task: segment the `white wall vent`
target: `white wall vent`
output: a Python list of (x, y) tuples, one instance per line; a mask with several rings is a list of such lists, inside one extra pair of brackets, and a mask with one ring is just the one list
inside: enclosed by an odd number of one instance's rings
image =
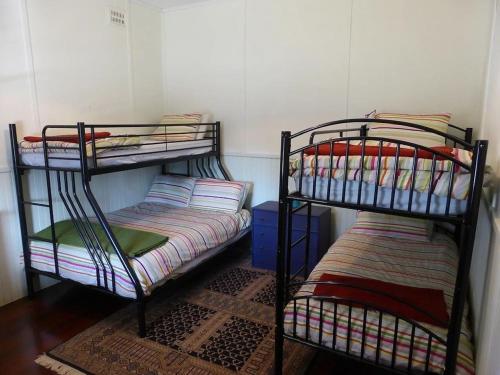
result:
[(126, 15), (123, 11), (110, 8), (108, 14), (108, 19), (111, 24), (121, 26), (126, 26)]

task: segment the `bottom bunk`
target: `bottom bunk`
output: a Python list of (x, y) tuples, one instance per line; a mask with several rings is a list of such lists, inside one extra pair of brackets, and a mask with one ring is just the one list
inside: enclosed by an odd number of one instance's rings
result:
[[(155, 288), (189, 270), (203, 261), (220, 252), (229, 244), (236, 241), (249, 231), (251, 219), (250, 212), (244, 209), (234, 213), (188, 208), (177, 208), (158, 203), (143, 202), (137, 205), (106, 214), (107, 221), (116, 227), (127, 228), (161, 235), (169, 239), (165, 243), (148, 251), (142, 255), (128, 259), (146, 296), (150, 295)], [(60, 244), (57, 247), (57, 252), (60, 277), (88, 285), (97, 286), (99, 277), (99, 285), (104, 286), (107, 278), (108, 290), (112, 284), (112, 275), (107, 265), (98, 267), (98, 273), (87, 248)], [(42, 272), (55, 273), (53, 245), (50, 241), (30, 240), (31, 267)], [(137, 298), (134, 285), (116, 254), (111, 254), (109, 258), (115, 274), (116, 294), (130, 298)], [(103, 268), (106, 268), (106, 278), (104, 274)]]
[[(441, 233), (433, 233), (429, 239), (424, 226), (402, 228), (397, 222), (388, 223), (379, 219), (388, 216), (361, 213), (356, 224), (336, 241), (313, 270), (306, 282), (289, 283), (289, 290), (294, 290), (294, 284), (301, 287), (286, 305), (284, 323), (285, 337), (319, 347), (405, 373), (444, 373), (446, 354), (447, 321), (450, 314), (458, 263), (457, 247), (449, 237)], [(456, 374), (474, 374), (474, 369), (471, 333), (467, 318), (463, 319), (456, 370)], [(362, 221), (364, 214), (370, 215), (371, 219)], [(406, 219), (396, 218), (399, 222)]]

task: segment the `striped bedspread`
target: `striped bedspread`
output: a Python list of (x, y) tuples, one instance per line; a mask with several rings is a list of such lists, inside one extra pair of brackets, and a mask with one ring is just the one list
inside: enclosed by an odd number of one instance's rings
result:
[[(436, 234), (431, 242), (417, 242), (384, 237), (363, 235), (347, 232), (338, 239), (311, 273), (309, 280), (316, 281), (325, 273), (337, 275), (368, 278), (408, 286), (443, 290), (448, 311), (450, 314), (458, 259), (454, 243), (444, 235)], [(408, 367), (410, 345), (412, 326), (404, 320), (399, 320), (397, 339), (395, 340), (395, 317), (383, 313), (381, 327), (382, 339), (380, 343), (379, 359), (382, 364), (391, 365), (394, 344), (397, 340), (395, 363), (397, 367), (404, 369)], [(324, 301), (321, 345), (345, 352), (347, 343), (349, 318), (347, 306), (338, 304), (336, 319), (334, 321), (334, 304)], [(464, 318), (460, 340), (457, 369), (457, 374), (474, 374), (473, 351), (468, 320)], [(379, 312), (370, 309), (367, 315), (364, 348), (364, 358), (372, 361), (376, 361), (377, 335), (379, 328)], [(363, 309), (353, 306), (351, 318), (350, 341), (349, 354), (360, 357), (362, 351), (363, 333)], [(429, 335), (417, 327), (415, 333), (415, 342), (411, 365), (414, 370), (425, 370), (425, 364)], [(432, 339), (429, 371), (443, 373), (446, 352), (445, 345)], [(308, 332), (310, 341), (319, 343), (320, 315), (320, 304), (318, 300), (311, 299), (309, 306), (310, 322)], [(307, 302), (303, 299), (296, 302), (295, 332), (298, 337), (305, 338), (306, 332)], [(294, 330), (294, 305), (291, 301), (285, 309), (285, 331), (292, 336)], [(421, 325), (446, 341), (446, 329), (421, 322)], [(312, 295), (316, 285), (307, 285), (302, 287), (296, 295)], [(467, 307), (463, 316), (467, 316)]]
[[(165, 282), (171, 274), (185, 264), (232, 238), (250, 225), (251, 217), (248, 211), (242, 210), (237, 214), (214, 211), (185, 208), (174, 208), (164, 205), (152, 203), (141, 203), (137, 205), (123, 209), (106, 215), (109, 224), (166, 235), (170, 239), (162, 246), (136, 258), (131, 258), (129, 262), (135, 271), (146, 295), (150, 294), (155, 287)], [(60, 245), (58, 249), (59, 268), (61, 276), (88, 285), (97, 285), (97, 277), (94, 265), (86, 250), (82, 248)], [(40, 241), (31, 241), (31, 266), (39, 270), (55, 272), (53, 255), (52, 244)], [(133, 298), (137, 295), (131, 281), (116, 255), (112, 255), (110, 260), (115, 271), (117, 293), (123, 296)], [(103, 286), (104, 284), (102, 268), (99, 277)], [(107, 273), (108, 282), (111, 282), (111, 275), (108, 268)]]

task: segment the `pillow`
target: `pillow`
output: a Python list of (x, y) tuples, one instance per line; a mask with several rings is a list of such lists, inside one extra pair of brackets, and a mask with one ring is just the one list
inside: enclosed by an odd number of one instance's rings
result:
[(368, 235), (381, 236), (414, 241), (428, 241), (431, 239), (433, 230), (433, 222), (426, 220), (410, 218), (399, 216), (362, 211), (358, 213), (357, 219), (350, 231), (351, 233)]
[[(177, 126), (160, 126), (152, 133), (154, 134), (151, 138), (159, 140), (172, 141), (186, 141), (198, 139), (197, 137), (201, 135), (201, 139), (205, 135), (194, 132), (202, 131), (198, 125), (192, 125), (201, 122), (202, 114), (184, 114), (182, 115), (164, 115), (159, 124), (167, 124), (171, 125), (176, 124), (180, 124)], [(206, 131), (206, 125), (204, 131)]]
[[(393, 138), (414, 143), (420, 144), (427, 147), (445, 146), (445, 138), (439, 135), (422, 130), (408, 127), (401, 125), (386, 124), (380, 123), (370, 123), (368, 135), (371, 136)], [(392, 113), (376, 113), (372, 118), (409, 122), (428, 127), (432, 129), (446, 133), (448, 132), (448, 125), (450, 121), (450, 114), (420, 115), (398, 114)]]
[(239, 211), (242, 209), (245, 203), (249, 193), (252, 187), (252, 183), (250, 182), (241, 182), (243, 183), (245, 187), (243, 192), (238, 210)]
[(144, 202), (155, 203), (160, 203), (175, 207), (188, 207), (192, 194), (196, 180), (195, 178), (169, 175), (158, 175), (154, 180), (150, 190), (145, 198)]
[[(198, 127), (198, 131), (202, 133), (198, 133), (196, 139), (198, 140), (203, 139), (206, 135), (208, 125), (201, 125)], [(211, 122), (211, 115), (206, 113), (204, 114), (202, 114), (200, 122), (203, 123), (207, 123)], [(210, 129), (211, 131), (213, 127), (210, 127)], [(212, 134), (211, 132), (210, 137)]]
[(200, 209), (205, 209), (236, 213), (240, 210), (244, 202), (245, 192), (247, 189), (246, 184), (242, 182), (229, 181), (214, 179), (197, 179), (194, 188), (190, 202), (189, 207)]

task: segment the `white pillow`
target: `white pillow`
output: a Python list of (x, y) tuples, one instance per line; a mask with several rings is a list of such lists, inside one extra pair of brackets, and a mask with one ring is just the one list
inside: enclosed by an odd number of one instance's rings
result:
[(236, 213), (240, 210), (246, 197), (246, 190), (248, 193), (246, 183), (234, 181), (228, 181), (216, 179), (197, 179), (193, 191), (189, 205), (189, 207), (200, 209), (216, 210), (220, 211)]
[[(158, 140), (173, 141), (186, 141), (198, 139), (199, 133), (197, 133), (201, 126), (197, 125), (193, 125), (201, 122), (202, 116), (201, 114), (194, 113), (192, 114), (170, 115), (164, 115), (159, 124), (166, 124), (170, 125), (179, 124), (178, 126), (159, 126), (154, 132), (153, 138)], [(202, 138), (205, 136), (201, 134)]]
[(389, 237), (411, 241), (421, 241), (426, 242), (431, 239), (433, 232), (433, 222), (428, 220), (376, 213), (365, 211), (360, 211), (354, 224), (349, 231), (352, 233), (366, 235)]
[[(418, 144), (428, 147), (442, 146), (445, 145), (445, 138), (437, 134), (424, 131), (419, 129), (398, 125), (379, 123), (370, 123), (369, 126), (368, 136), (391, 138)], [(450, 115), (445, 113), (441, 114), (420, 115), (389, 113), (375, 113), (373, 118), (380, 119), (400, 121), (413, 123), (427, 127), (441, 132), (447, 134), (448, 130), (448, 125), (450, 121)]]
[[(196, 139), (199, 140), (205, 138), (208, 127), (208, 125), (201, 125), (198, 127), (198, 131), (201, 133), (198, 133)], [(202, 115), (200, 123), (207, 123), (211, 122), (211, 115), (207, 113), (203, 114)], [(212, 127), (211, 125), (210, 130), (212, 130), (213, 126)], [(214, 134), (215, 133), (211, 133), (210, 135)]]
[(151, 203), (160, 203), (175, 207), (188, 207), (190, 202), (196, 179), (189, 177), (166, 175), (160, 175), (155, 177), (152, 185), (144, 201)]

